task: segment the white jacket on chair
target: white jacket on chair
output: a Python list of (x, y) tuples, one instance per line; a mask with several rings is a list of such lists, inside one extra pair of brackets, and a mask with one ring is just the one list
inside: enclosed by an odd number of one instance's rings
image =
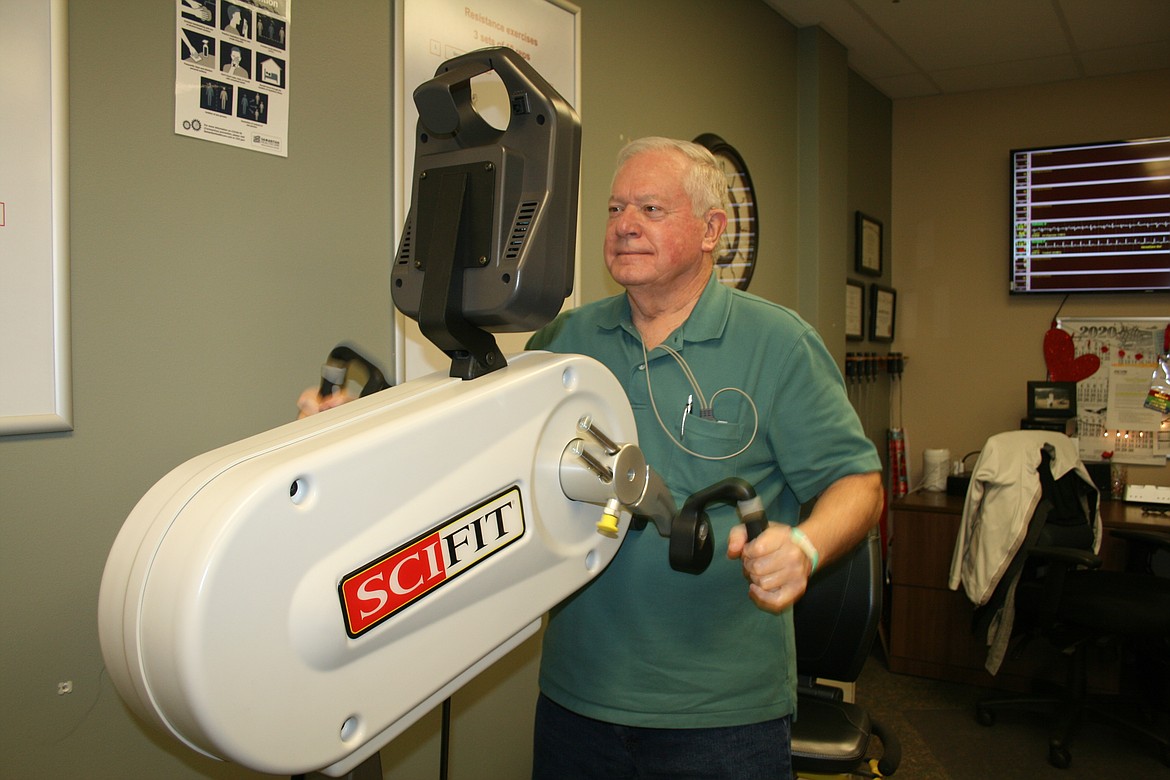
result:
[[(987, 604), (1027, 534), (1029, 522), (1041, 498), (1042, 488), (1038, 472), (1041, 448), (1047, 447), (1051, 456), (1052, 477), (1057, 480), (1072, 470), (1091, 486), (1092, 480), (1080, 459), (1076, 442), (1061, 433), (1036, 430), (1020, 430), (997, 434), (988, 439), (975, 465), (965, 503), (950, 569), (949, 588), (956, 590), (962, 585), (969, 599), (976, 605)], [(989, 649), (986, 667), (991, 674), (997, 673), (1007, 649), (1014, 617), (1014, 594), (1016, 582), (1012, 582), (1003, 607), (991, 622), (987, 639)], [(1099, 549), (1101, 534), (1100, 515), (1093, 506), (1094, 530), (1094, 553)]]

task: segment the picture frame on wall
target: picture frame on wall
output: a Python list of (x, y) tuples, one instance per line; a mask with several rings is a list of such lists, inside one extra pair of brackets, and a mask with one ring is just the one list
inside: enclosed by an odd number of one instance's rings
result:
[(845, 338), (850, 341), (859, 341), (863, 339), (865, 334), (865, 286), (859, 282), (846, 280), (845, 329)]
[(882, 239), (883, 225), (880, 221), (857, 210), (855, 222), (855, 269), (857, 273), (875, 276), (881, 276), (883, 270), (882, 255)]
[(870, 287), (870, 340), (877, 342), (893, 342), (895, 333), (896, 307), (896, 291), (892, 288), (874, 283)]

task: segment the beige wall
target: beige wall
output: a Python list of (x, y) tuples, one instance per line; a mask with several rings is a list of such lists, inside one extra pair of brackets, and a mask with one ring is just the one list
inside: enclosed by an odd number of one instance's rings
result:
[[(1061, 296), (1009, 296), (1007, 289), (1009, 248), (1009, 149), (1168, 134), (1170, 130), (1170, 70), (1149, 73), (895, 102), (893, 113), (893, 225), (894, 283), (898, 291), (896, 347), (909, 356), (904, 383), (905, 424), (910, 442), (910, 463), (920, 477), (923, 448), (950, 448), (953, 458), (980, 448), (988, 435), (1017, 427), (1025, 413), (1026, 381), (1047, 378), (1041, 342), (1061, 302)], [(1170, 295), (1143, 295), (1071, 296), (1064, 305), (1061, 316), (1170, 316)], [(1170, 484), (1170, 466), (1130, 468), (1130, 481), (1142, 484)]]

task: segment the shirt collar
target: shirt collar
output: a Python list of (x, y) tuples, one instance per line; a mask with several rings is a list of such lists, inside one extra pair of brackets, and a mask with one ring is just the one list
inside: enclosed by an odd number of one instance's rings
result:
[[(671, 336), (670, 342), (684, 341), (698, 342), (720, 338), (725, 330), (729, 315), (733, 292), (729, 287), (720, 283), (713, 271), (695, 307), (680, 329)], [(598, 318), (600, 327), (607, 330), (622, 329), (638, 338), (637, 329), (633, 326), (628, 297), (624, 293), (610, 298), (602, 317)]]

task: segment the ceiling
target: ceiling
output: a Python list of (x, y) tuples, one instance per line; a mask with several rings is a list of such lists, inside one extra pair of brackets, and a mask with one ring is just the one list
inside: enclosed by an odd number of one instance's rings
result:
[(1018, 86), (1170, 67), (1170, 0), (764, 0), (797, 28), (819, 25), (848, 50), (849, 66), (890, 98), (895, 99)]

